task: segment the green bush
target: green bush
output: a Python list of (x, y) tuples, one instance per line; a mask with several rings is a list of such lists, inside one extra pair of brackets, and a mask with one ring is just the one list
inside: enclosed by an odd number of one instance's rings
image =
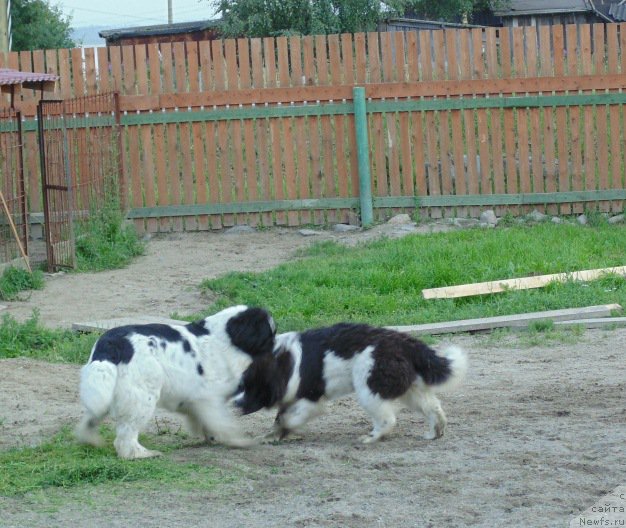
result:
[(88, 218), (76, 223), (76, 247), (77, 267), (78, 271), (97, 271), (120, 268), (126, 266), (135, 257), (143, 254), (145, 248), (132, 225), (126, 224), (122, 213), (116, 203), (112, 201), (99, 210), (92, 210)]
[(31, 273), (25, 269), (9, 266), (4, 271), (0, 277), (0, 300), (12, 301), (18, 299), (18, 293), (25, 290), (42, 289), (44, 286), (43, 272), (37, 270)]

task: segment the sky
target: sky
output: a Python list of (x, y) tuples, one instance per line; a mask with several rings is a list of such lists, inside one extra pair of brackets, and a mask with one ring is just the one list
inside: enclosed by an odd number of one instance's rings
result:
[[(64, 14), (72, 16), (72, 27), (76, 28), (86, 26), (119, 27), (163, 24), (167, 23), (168, 0), (108, 0), (101, 2), (78, 0), (52, 0), (50, 4), (59, 6)], [(209, 0), (172, 0), (174, 22), (181, 22), (214, 18), (214, 11)]]

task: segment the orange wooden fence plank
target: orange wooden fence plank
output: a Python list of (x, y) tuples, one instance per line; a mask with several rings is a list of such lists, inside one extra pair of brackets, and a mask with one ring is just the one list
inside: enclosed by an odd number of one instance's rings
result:
[(108, 47), (97, 47), (98, 77), (98, 89), (99, 93), (106, 93), (112, 91), (111, 87), (109, 86), (110, 80), (110, 65), (109, 60)]
[[(621, 154), (622, 150), (620, 146), (620, 119), (619, 117), (622, 110), (620, 105), (613, 105), (606, 108), (609, 115), (608, 132), (610, 135), (610, 154), (609, 158), (610, 168), (609, 181), (607, 184), (608, 188), (619, 188), (622, 183)], [(619, 54), (620, 46), (622, 50), (626, 49), (623, 44), (626, 43), (626, 25), (611, 24), (607, 26), (607, 41), (608, 59), (607, 68), (609, 74), (616, 74), (620, 69)], [(611, 202), (611, 211), (615, 212), (619, 212), (623, 210), (623, 204), (620, 202)], [(618, 26), (620, 29), (620, 34), (623, 40), (620, 42), (618, 35)]]
[[(596, 158), (595, 137), (594, 108), (587, 104), (583, 109), (583, 137), (584, 143), (583, 154), (584, 166), (582, 182), (583, 190), (588, 190), (595, 189), (595, 170)], [(587, 25), (581, 25), (579, 29), (580, 43), (580, 53), (579, 58), (583, 74), (590, 74), (593, 68), (591, 46), (591, 26)], [(594, 208), (594, 204), (589, 204), (589, 207)]]
[[(570, 119), (569, 128), (571, 132), (571, 141), (570, 146), (572, 154), (571, 179), (571, 190), (583, 190), (584, 186), (584, 170), (582, 153), (583, 145), (583, 139), (581, 136), (581, 127), (584, 123), (581, 120), (580, 111), (578, 107), (569, 107), (569, 113)], [(574, 25), (566, 25), (567, 59), (568, 71), (574, 74), (578, 74), (581, 68), (580, 64), (577, 57), (581, 50), (578, 41), (578, 28)], [(582, 204), (572, 204), (572, 213), (582, 213), (583, 209)]]
[[(167, 156), (167, 169), (168, 197), (170, 205), (177, 205), (181, 203), (180, 179), (181, 170), (179, 163), (178, 129), (176, 124), (166, 124)], [(173, 47), (171, 43), (164, 43), (160, 45), (162, 79), (162, 92), (169, 93), (176, 91), (176, 86), (175, 71), (173, 61)], [(181, 231), (183, 226), (181, 218), (171, 218), (166, 225), (162, 224), (162, 228), (177, 231)]]
[[(219, 122), (217, 127), (218, 131), (217, 143), (219, 151), (219, 178), (222, 183), (222, 187), (220, 195), (220, 203), (230, 203), (233, 201), (232, 196), (232, 185), (233, 171), (231, 162), (228, 156), (230, 136), (227, 124), (224, 122)], [(222, 215), (222, 222), (225, 227), (229, 227), (234, 225), (234, 214)]]
[[(199, 203), (215, 203), (219, 202), (219, 182), (217, 170), (217, 158), (215, 140), (215, 123), (207, 122), (204, 126), (204, 134), (206, 162), (206, 171), (205, 182), (203, 186), (204, 198), (202, 199), (203, 194), (199, 190), (198, 197)], [(214, 82), (213, 67), (211, 53), (211, 41), (204, 41), (199, 43), (200, 67), (201, 81), (203, 90), (214, 90)], [(220, 215), (212, 215), (199, 217), (199, 228), (202, 229), (204, 225), (213, 229), (218, 229), (222, 227)]]
[[(597, 133), (597, 144), (594, 150), (597, 164), (597, 171), (593, 179), (593, 188), (602, 189), (609, 189), (609, 136), (607, 114), (608, 107), (604, 105), (595, 106)], [(605, 25), (599, 23), (592, 26), (593, 34), (593, 52), (594, 74), (604, 74), (606, 70), (605, 65), (608, 65), (608, 55), (605, 51)], [(598, 207), (600, 211), (607, 212), (611, 210), (611, 202), (607, 201), (598, 202)]]
[[(291, 192), (295, 192), (295, 198), (309, 198), (309, 186), (308, 164), (305, 129), (305, 118), (296, 116), (293, 120), (293, 134), (296, 147), (296, 157), (294, 169), (294, 182), (296, 186)], [(292, 86), (299, 86), (306, 83), (306, 79), (302, 65), (302, 40), (298, 37), (291, 37), (289, 40), (289, 55), (291, 67), (291, 82)], [(307, 212), (302, 211), (299, 215), (297, 212), (300, 224), (307, 224), (311, 222), (311, 215)], [(290, 224), (294, 216), (289, 216)]]
[(74, 48), (70, 50), (70, 53), (72, 64), (73, 96), (78, 97), (85, 94), (85, 84), (83, 76), (83, 71), (82, 48)]
[[(280, 171), (279, 175), (275, 174), (275, 195), (277, 200), (282, 200), (291, 193), (292, 195), (295, 187), (295, 181), (293, 171), (294, 162), (293, 155), (294, 155), (291, 136), (291, 123), (289, 118), (276, 119), (276, 125), (280, 140), (278, 145), (280, 154), (279, 158), (280, 164)], [(290, 79), (288, 38), (279, 36), (276, 40), (278, 85), (282, 87), (289, 87), (291, 83)], [(292, 225), (293, 222), (297, 221), (297, 215), (290, 214), (280, 211), (276, 213), (276, 222), (281, 225), (286, 224)], [(291, 175), (289, 169), (290, 165), (292, 169)]]
[[(181, 123), (179, 126), (179, 137), (180, 149), (179, 154), (182, 171), (182, 203), (188, 205), (195, 204), (195, 186), (193, 172), (194, 162), (192, 156), (192, 126), (188, 123)], [(174, 42), (173, 47), (173, 55), (176, 83), (176, 89), (178, 93), (188, 93), (192, 84), (189, 79), (189, 75), (192, 71), (188, 64), (187, 44), (195, 45), (195, 43)], [(185, 229), (190, 230), (197, 230), (197, 217), (185, 217)], [(188, 108), (181, 108), (180, 111), (188, 111)], [(195, 70), (197, 73), (197, 66)]]
[[(270, 200), (271, 195), (270, 184), (270, 165), (268, 141), (268, 135), (269, 127), (267, 119), (257, 119), (255, 122), (255, 133), (257, 149), (256, 153), (258, 161), (258, 170), (257, 179), (254, 184), (258, 199), (265, 200)], [(264, 42), (260, 39), (251, 39), (251, 46), (252, 74), (252, 81), (254, 88), (261, 89), (265, 88), (264, 79), (263, 57), (264, 49)], [(271, 225), (273, 221), (271, 213), (264, 212), (259, 216), (264, 226)]]
[[(546, 192), (557, 192), (557, 172), (555, 164), (555, 147), (554, 124), (555, 114), (553, 108), (543, 108), (543, 114), (544, 118), (543, 123), (544, 142), (543, 143), (545, 164), (544, 162), (544, 187)], [(551, 28), (548, 26), (542, 26), (539, 30), (539, 42), (540, 72), (542, 76), (554, 76), (552, 58)], [(548, 204), (547, 209), (547, 213), (553, 215), (558, 213), (558, 206)]]
[(95, 49), (93, 48), (84, 48), (84, 63), (86, 86), (86, 93), (89, 95), (97, 93), (98, 90), (97, 87), (96, 64)]

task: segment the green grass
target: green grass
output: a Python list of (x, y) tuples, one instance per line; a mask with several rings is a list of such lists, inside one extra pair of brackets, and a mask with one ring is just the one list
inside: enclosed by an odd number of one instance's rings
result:
[(98, 209), (93, 209), (90, 213), (89, 217), (76, 223), (76, 258), (78, 271), (97, 271), (120, 268), (129, 264), (133, 258), (143, 254), (145, 250), (145, 246), (141, 241), (132, 225), (126, 223), (119, 207), (114, 203), (109, 203)]
[(13, 301), (19, 299), (19, 293), (27, 290), (42, 289), (44, 285), (43, 273), (39, 270), (32, 271), (32, 273), (24, 269), (11, 266), (5, 268), (0, 278), (0, 300)]
[(70, 430), (66, 428), (51, 439), (38, 447), (13, 449), (0, 452), (0, 496), (19, 496), (27, 493), (54, 488), (66, 489), (92, 485), (101, 485), (111, 483), (141, 483), (147, 486), (159, 487), (167, 485), (188, 489), (209, 490), (213, 489), (221, 483), (233, 479), (223, 477), (215, 467), (171, 460), (166, 454), (184, 444), (177, 436), (141, 438), (143, 443), (153, 449), (158, 449), (164, 453), (162, 457), (137, 461), (126, 461), (118, 458), (112, 445), (112, 432), (106, 427), (104, 431), (107, 445), (101, 448), (80, 445), (74, 439)]
[(626, 278), (610, 275), (592, 282), (553, 283), (544, 288), (454, 299), (423, 300), (422, 289), (493, 280), (626, 265), (626, 228), (613, 226), (585, 227), (566, 225), (543, 224), (534, 226), (489, 230), (477, 229), (406, 237), (398, 240), (383, 240), (352, 248), (329, 242), (317, 244), (303, 254), (305, 258), (262, 273), (232, 273), (222, 277), (203, 281), (200, 288), (218, 293), (218, 301), (200, 316), (234, 303), (262, 305), (270, 309), (284, 331), (332, 323), (342, 320), (355, 320), (381, 325), (422, 323), (511, 314), (610, 303), (626, 304)]
[(18, 322), (8, 314), (4, 314), (0, 320), (0, 359), (5, 358), (25, 357), (53, 362), (85, 363), (89, 356), (90, 351), (98, 336), (97, 334), (81, 334), (67, 330), (49, 329), (40, 324), (38, 314), (34, 313), (32, 317), (23, 323)]

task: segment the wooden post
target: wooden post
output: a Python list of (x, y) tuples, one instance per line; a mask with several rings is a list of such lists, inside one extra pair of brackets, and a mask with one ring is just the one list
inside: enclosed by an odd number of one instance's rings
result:
[(365, 87), (353, 87), (353, 94), (357, 151), (359, 182), (359, 190), (362, 227), (366, 227), (372, 224), (373, 220), (373, 208), (371, 184), (369, 152), (368, 132), (366, 108), (365, 95)]

